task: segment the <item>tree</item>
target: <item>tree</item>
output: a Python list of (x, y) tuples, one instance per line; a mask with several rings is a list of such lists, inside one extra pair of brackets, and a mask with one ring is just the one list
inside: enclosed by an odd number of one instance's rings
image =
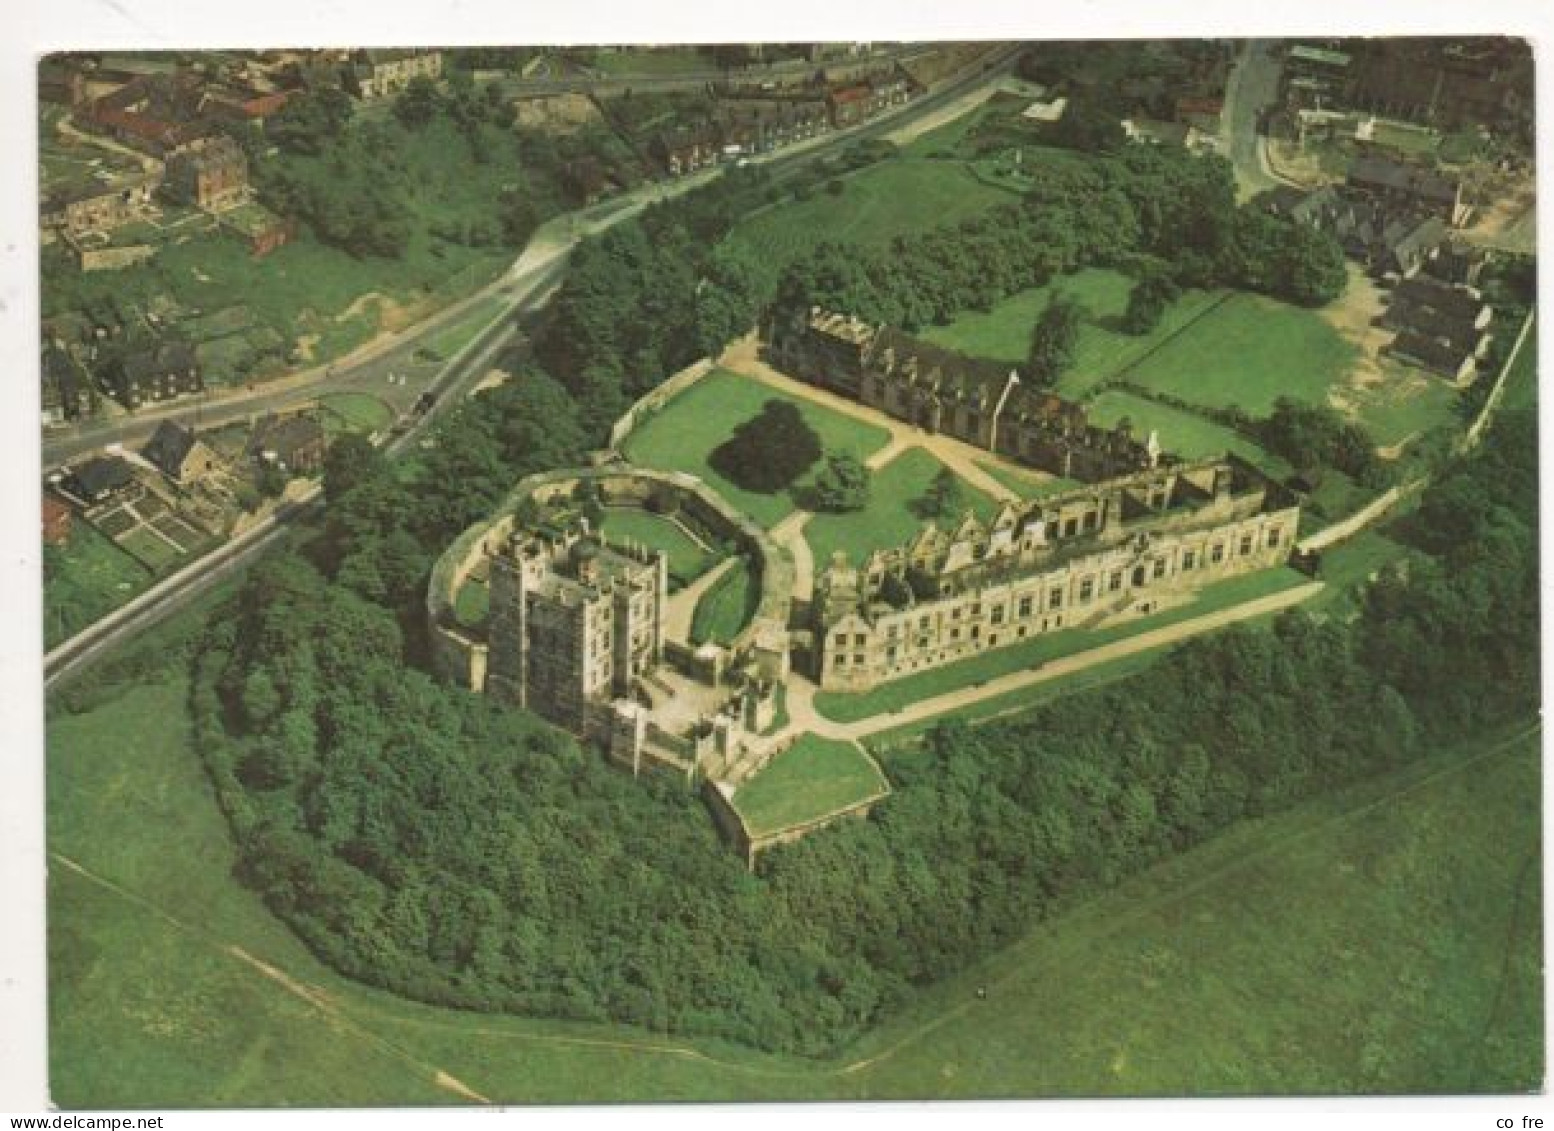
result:
[(384, 467), (383, 457), (367, 438), (359, 433), (352, 432), (335, 439), (326, 452), (323, 470), (323, 485), (326, 497), (332, 503), (337, 502), (360, 484), (380, 473)]
[(1055, 295), (1048, 303), (1034, 329), (1028, 363), (1028, 374), (1035, 383), (1041, 386), (1051, 386), (1071, 366), (1082, 320), (1081, 310), (1073, 300), (1064, 295)]
[(918, 502), (917, 509), (921, 516), (927, 518), (954, 518), (963, 513), (967, 505), (965, 490), (960, 478), (947, 466), (940, 469)]
[(821, 458), (822, 450), (819, 438), (793, 403), (784, 400), (772, 399), (767, 401), (758, 415), (738, 426), (730, 438), (712, 452), (709, 461), (712, 467), (743, 489), (771, 495), (790, 487)]
[(438, 114), (441, 107), (441, 100), (434, 82), (426, 76), (417, 76), (411, 80), (395, 100), (392, 111), (402, 124), (412, 129), (419, 129), (430, 123)]
[(1149, 333), (1155, 329), (1166, 308), (1180, 296), (1180, 289), (1172, 279), (1163, 273), (1158, 272), (1146, 275), (1136, 283), (1130, 292), (1128, 305), (1122, 317), (1122, 327), (1128, 334), (1141, 335)]
[(816, 479), (813, 489), (813, 499), (816, 509), (832, 513), (854, 512), (864, 510), (869, 504), (871, 474), (867, 467), (851, 453), (833, 452), (826, 455), (826, 465)]

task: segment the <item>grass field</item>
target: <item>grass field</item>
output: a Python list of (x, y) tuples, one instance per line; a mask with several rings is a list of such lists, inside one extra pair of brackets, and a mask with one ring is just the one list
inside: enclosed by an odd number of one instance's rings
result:
[(862, 460), (886, 444), (888, 432), (802, 398), (788, 397), (752, 379), (717, 369), (682, 393), (634, 431), (623, 446), (629, 459), (644, 466), (686, 472), (702, 479), (729, 502), (764, 527), (773, 525), (794, 510), (794, 502), (786, 492), (769, 495), (743, 490), (708, 465), (708, 456), (729, 438), (736, 426), (757, 416), (768, 399), (788, 400), (796, 405), (827, 451), (849, 452)]
[(89, 525), (78, 519), (73, 523), (68, 541), (62, 547), (45, 547), (43, 600), (45, 647), (52, 648), (124, 603), (149, 586), (152, 578), (149, 570)]
[(900, 158), (872, 165), (842, 179), (843, 193), (834, 196), (821, 186), (809, 200), (786, 200), (743, 219), (726, 238), (776, 270), (823, 242), (849, 242), (883, 249), (895, 238), (954, 223), (1018, 199), (1015, 194), (983, 183), (963, 163)]
[(1136, 436), (1144, 437), (1152, 430), (1157, 431), (1162, 449), (1190, 460), (1231, 451), (1262, 468), (1277, 479), (1289, 476), (1291, 469), (1287, 462), (1263, 450), (1260, 446), (1233, 430), (1197, 415), (1121, 390), (1112, 389), (1101, 393), (1088, 403), (1091, 422), (1111, 427), (1124, 418), (1130, 419)]
[(1036, 635), (1024, 641), (901, 678), (866, 692), (821, 691), (815, 695), (815, 707), (822, 715), (839, 722), (854, 722), (874, 716), (888, 714), (931, 698), (1021, 671), (1036, 668), (1049, 661), (1101, 646), (1152, 629), (1164, 627), (1301, 585), (1311, 580), (1290, 568), (1278, 568), (1227, 579), (1204, 587), (1190, 603), (1104, 629), (1065, 628)]
[(337, 423), (342, 430), (369, 434), (385, 428), (392, 422), (394, 414), (388, 405), (379, 398), (370, 394), (347, 392), (327, 395), (319, 398), (318, 404), (325, 411), (326, 423)]
[(672, 583), (677, 587), (684, 586), (704, 574), (721, 556), (701, 546), (681, 526), (667, 518), (636, 508), (608, 508), (601, 531), (612, 541), (640, 544), (650, 549), (662, 551), (666, 555)]
[(713, 584), (701, 598), (693, 613), (690, 634), (692, 643), (698, 645), (711, 641), (727, 644), (747, 625), (754, 614), (760, 595), (756, 577), (747, 561), (742, 558)]
[(1311, 404), (1326, 404), (1328, 391), (1349, 370), (1358, 352), (1319, 315), (1309, 310), (1249, 294), (1237, 293), (1129, 370), (1129, 381), (1190, 403), (1211, 407), (1238, 406), (1255, 415), (1268, 415), (1277, 397), (1286, 396)]
[(1538, 329), (1536, 324), (1529, 333), (1521, 351), (1517, 357), (1507, 381), (1503, 402), (1504, 409), (1512, 410), (1536, 407), (1538, 396), (1537, 366), (1538, 358)]
[(1032, 471), (1028, 472), (1007, 465), (999, 460), (977, 461), (980, 468), (1004, 486), (1013, 491), (1023, 499), (1032, 499), (1059, 493), (1083, 486), (1079, 481), (1049, 475), (1045, 473)]
[[(823, 568), (839, 550), (855, 565), (861, 565), (871, 551), (901, 545), (911, 538), (927, 521), (915, 509), (945, 465), (924, 448), (909, 448), (872, 475), (869, 506), (862, 511), (838, 514), (818, 513), (805, 525), (804, 534), (818, 568)], [(998, 507), (990, 497), (962, 482), (966, 506), (986, 520)], [(960, 514), (934, 520), (942, 527), (960, 521)]]
[(50, 1052), (53, 1103), (70, 1108), (462, 1103), (437, 1074), (501, 1102), (960, 1097), (1003, 1095), (1379, 1091), (1527, 1091), (1542, 1079), (1538, 746), (1535, 734), (1509, 743), (1497, 736), (1277, 816), (1249, 822), (1060, 916), (975, 969), (928, 991), (910, 1010), (834, 1062), (797, 1062), (616, 1027), (481, 1016), (413, 1004), (341, 979), (319, 963), (231, 875), (233, 850), (183, 724), (184, 683), (164, 677), (79, 716), (50, 720), (48, 773)]
[(735, 791), (732, 804), (751, 836), (759, 837), (817, 820), (827, 815), (863, 803), (889, 790), (888, 783), (869, 757), (852, 743), (829, 740), (806, 732), (792, 746)]
[(477, 628), (485, 625), (489, 615), (490, 603), (489, 583), (472, 577), (467, 579), (455, 594), (453, 605), (454, 616), (459, 623), (470, 628)]
[(154, 573), (159, 573), (182, 560), (186, 556), (151, 531), (143, 527), (132, 531), (119, 539), (119, 545)]
[(1144, 335), (1128, 335), (1117, 327), (1133, 283), (1130, 277), (1109, 269), (1089, 268), (1058, 278), (1042, 287), (1016, 293), (985, 312), (965, 312), (946, 326), (930, 327), (922, 331), (923, 338), (971, 355), (1019, 364), (1027, 358), (1034, 325), (1056, 292), (1074, 299), (1087, 314), (1075, 349), (1073, 363), (1058, 382), (1057, 390), (1066, 397), (1081, 398), (1097, 385), (1121, 373), (1226, 299), (1225, 291), (1189, 291), (1169, 307), (1154, 330)]

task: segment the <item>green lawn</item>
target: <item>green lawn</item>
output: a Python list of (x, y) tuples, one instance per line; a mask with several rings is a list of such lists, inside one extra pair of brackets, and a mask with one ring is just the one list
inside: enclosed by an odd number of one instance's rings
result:
[(887, 782), (869, 757), (852, 743), (829, 740), (806, 732), (792, 746), (735, 791), (733, 805), (751, 836), (759, 837), (812, 821), (870, 799), (890, 789)]
[(1053, 660), (1098, 647), (1152, 629), (1164, 627), (1305, 584), (1311, 579), (1289, 568), (1275, 568), (1217, 582), (1202, 589), (1195, 600), (1178, 607), (1103, 629), (1066, 628), (1033, 636), (1024, 641), (894, 680), (865, 692), (820, 691), (815, 696), (815, 707), (823, 716), (839, 722), (853, 722), (890, 713), (946, 693), (985, 683), (995, 678), (1038, 667)]
[(1078, 488), (1084, 485), (1078, 481), (1011, 466), (997, 460), (977, 461), (980, 468), (1004, 486), (1013, 491), (1023, 499), (1034, 499)]
[(46, 648), (52, 648), (126, 602), (150, 585), (152, 578), (149, 570), (77, 516), (74, 521), (69, 539), (62, 547), (44, 547), (44, 632)]
[(670, 519), (638, 508), (615, 507), (607, 509), (602, 531), (611, 541), (635, 543), (665, 553), (673, 587), (683, 587), (707, 571), (721, 557), (716, 551), (708, 550), (691, 538), (684, 528)]
[(702, 595), (693, 613), (690, 631), (691, 643), (698, 645), (711, 641), (727, 645), (749, 623), (759, 602), (760, 593), (756, 576), (746, 559), (741, 558)]
[[(318, 961), (234, 879), (226, 826), (188, 740), (182, 679), (162, 677), (77, 716), (53, 715), (48, 728), (50, 1055), (52, 1101), (64, 1108), (419, 1105), (460, 1101), (431, 1081), (439, 1071), (492, 1099), (512, 1103), (1089, 1095), (1138, 1093), (1531, 1090), (1542, 1080), (1541, 877), (1537, 864), (1540, 785), (1537, 737), (1506, 745), (1497, 736), (1268, 819), (1250, 821), (1063, 914), (968, 972), (926, 992), (907, 1012), (834, 1062), (791, 1061), (704, 1041), (695, 1045), (624, 1027), (477, 1015), (410, 1003), (340, 978)], [(239, 958), (238, 950), (271, 966), (274, 978)]]
[(159, 573), (182, 560), (185, 556), (151, 531), (143, 527), (131, 532), (119, 540), (119, 545), (154, 573)]
[(318, 404), (343, 430), (364, 433), (376, 432), (388, 426), (393, 421), (393, 410), (381, 399), (371, 394), (347, 392), (327, 395), (319, 398)]
[(484, 626), (489, 615), (490, 601), (489, 582), (472, 577), (467, 579), (455, 594), (453, 605), (454, 615), (459, 624), (469, 628), (479, 628)]
[(925, 339), (971, 355), (1017, 364), (1027, 357), (1034, 325), (1056, 292), (1074, 299), (1086, 313), (1070, 368), (1059, 380), (1057, 388), (1063, 395), (1078, 399), (1104, 381), (1118, 375), (1225, 299), (1225, 291), (1188, 291), (1167, 309), (1156, 328), (1147, 334), (1129, 335), (1117, 328), (1133, 283), (1128, 276), (1109, 269), (1085, 268), (1073, 274), (1059, 277), (1043, 287), (1018, 292), (984, 312), (965, 312), (945, 326), (928, 327), (921, 333)]
[(1136, 435), (1144, 437), (1152, 430), (1157, 431), (1162, 450), (1193, 460), (1231, 451), (1255, 464), (1274, 477), (1282, 479), (1290, 474), (1291, 469), (1285, 461), (1263, 450), (1260, 446), (1233, 430), (1190, 412), (1183, 411), (1122, 390), (1107, 390), (1088, 402), (1091, 422), (1111, 427), (1124, 418), (1130, 419)]
[(1536, 408), (1538, 391), (1537, 369), (1538, 351), (1538, 328), (1535, 324), (1516, 359), (1508, 378), (1502, 404), (1505, 409), (1512, 410), (1527, 408)]
[(985, 184), (962, 163), (900, 157), (872, 165), (842, 179), (844, 191), (838, 196), (819, 186), (808, 200), (788, 199), (741, 220), (727, 238), (749, 255), (778, 269), (823, 242), (851, 242), (882, 249), (898, 236), (918, 234), (927, 229), (953, 224), (1019, 198), (1013, 193)]
[(786, 492), (770, 495), (747, 491), (732, 484), (707, 463), (709, 455), (729, 438), (736, 426), (755, 417), (769, 399), (787, 400), (796, 405), (827, 451), (848, 452), (862, 460), (888, 442), (887, 431), (800, 397), (789, 397), (753, 379), (717, 369), (680, 394), (632, 433), (623, 447), (628, 458), (639, 464), (660, 469), (684, 471), (700, 478), (735, 507), (763, 526), (772, 526), (794, 510), (794, 502)]
[[(816, 513), (803, 530), (818, 569), (826, 566), (836, 551), (842, 551), (855, 565), (861, 565), (871, 551), (902, 545), (928, 521), (914, 510), (945, 465), (924, 448), (909, 448), (872, 475), (869, 506), (862, 511), (838, 514)], [(966, 505), (984, 520), (998, 509), (993, 499), (963, 482)], [(941, 527), (959, 522), (960, 514), (934, 520)]]
[(499, 296), (492, 296), (477, 303), (464, 315), (426, 337), (420, 347), (436, 360), (443, 361), (450, 359), (471, 342), (476, 336), (490, 325), (507, 306), (506, 301)]
[(1314, 311), (1249, 294), (1236, 293), (1128, 371), (1130, 382), (1206, 407), (1238, 406), (1255, 415), (1268, 415), (1277, 397), (1286, 396), (1309, 404), (1326, 404), (1329, 389), (1350, 370), (1358, 351)]

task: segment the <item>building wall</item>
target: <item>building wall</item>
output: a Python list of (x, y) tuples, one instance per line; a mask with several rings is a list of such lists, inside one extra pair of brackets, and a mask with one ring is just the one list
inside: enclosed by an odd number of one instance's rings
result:
[(1010, 646), (1042, 633), (1087, 625), (1098, 618), (1147, 601), (1150, 595), (1174, 596), (1229, 577), (1282, 565), (1294, 545), (1299, 509), (1294, 506), (1239, 518), (1205, 528), (1155, 533), (1147, 539), (1132, 538), (1050, 568), (988, 580), (953, 595), (868, 617), (852, 612), (816, 626), (817, 681), (826, 689), (863, 691), (880, 683), (997, 648)]

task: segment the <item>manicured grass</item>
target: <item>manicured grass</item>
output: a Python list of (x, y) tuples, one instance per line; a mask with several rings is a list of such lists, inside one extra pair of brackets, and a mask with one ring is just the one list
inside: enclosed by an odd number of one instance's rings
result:
[(635, 48), (615, 51), (594, 51), (589, 65), (609, 75), (672, 75), (687, 72), (703, 72), (716, 69), (715, 62), (695, 49), (689, 48), (662, 48), (656, 49)]
[(839, 722), (853, 722), (893, 712), (940, 695), (985, 683), (995, 678), (1038, 667), (1049, 661), (1098, 647), (1152, 629), (1164, 627), (1299, 586), (1311, 580), (1290, 568), (1276, 568), (1220, 581), (1201, 589), (1195, 600), (1175, 608), (1102, 629), (1065, 628), (1036, 635), (1024, 641), (894, 680), (866, 692), (821, 691), (815, 695), (815, 707), (822, 715)]
[(1019, 198), (1013, 193), (986, 184), (960, 162), (897, 158), (867, 167), (842, 179), (844, 192), (834, 196), (821, 185), (808, 200), (786, 200), (741, 221), (727, 239), (758, 260), (779, 268), (823, 242), (850, 242), (882, 249), (897, 237), (955, 223)]
[(1060, 293), (1076, 301), (1087, 314), (1075, 349), (1073, 363), (1058, 382), (1058, 392), (1077, 399), (1105, 380), (1115, 377), (1225, 299), (1225, 291), (1188, 291), (1167, 309), (1155, 329), (1144, 335), (1124, 334), (1118, 326), (1134, 281), (1130, 277), (1110, 269), (1086, 268), (1070, 275), (1062, 276), (1044, 286), (1015, 293), (986, 312), (965, 312), (945, 326), (930, 327), (922, 331), (923, 338), (971, 355), (1019, 364), (1027, 358), (1034, 326), (1055, 293)]
[[(915, 509), (945, 465), (924, 448), (909, 448), (872, 475), (869, 506), (862, 511), (839, 514), (816, 513), (803, 529), (818, 570), (829, 564), (835, 552), (843, 552), (854, 565), (861, 565), (872, 551), (902, 545), (929, 521)], [(994, 500), (962, 481), (966, 506), (984, 520), (998, 509)], [(961, 514), (933, 519), (942, 528), (960, 522)]]
[(638, 508), (617, 508), (607, 509), (602, 531), (611, 541), (637, 543), (666, 554), (672, 582), (682, 587), (703, 574), (720, 558), (718, 554), (705, 548), (692, 538), (681, 526), (670, 519)]
[(349, 392), (328, 395), (320, 398), (318, 404), (330, 415), (339, 421), (346, 430), (364, 433), (376, 432), (386, 427), (392, 422), (394, 414), (388, 405), (379, 398), (370, 394)]
[(693, 644), (699, 645), (711, 641), (727, 645), (750, 622), (759, 601), (759, 586), (754, 572), (746, 560), (742, 558), (719, 578), (701, 598), (693, 613), (689, 636)]
[(1033, 469), (1027, 470), (1012, 466), (996, 460), (977, 461), (980, 468), (1004, 486), (1017, 494), (1023, 499), (1032, 499), (1060, 493), (1083, 486), (1078, 481), (1046, 474)]
[(1192, 403), (1212, 407), (1238, 406), (1254, 415), (1268, 415), (1277, 397), (1286, 396), (1309, 404), (1326, 404), (1328, 391), (1350, 369), (1358, 351), (1316, 312), (1250, 294), (1236, 293), (1129, 370), (1129, 381)]
[(460, 624), (470, 628), (478, 628), (484, 626), (489, 615), (490, 601), (489, 583), (472, 577), (467, 579), (455, 594), (453, 605), (454, 616)]
[(1187, 459), (1196, 459), (1231, 452), (1243, 457), (1276, 478), (1288, 476), (1291, 470), (1287, 462), (1263, 450), (1260, 446), (1233, 430), (1193, 413), (1180, 410), (1122, 390), (1107, 390), (1088, 402), (1091, 422), (1112, 427), (1124, 418), (1130, 420), (1136, 435), (1142, 438), (1156, 430), (1162, 450)]
[(873, 762), (853, 743), (829, 740), (806, 732), (788, 749), (735, 791), (732, 803), (750, 835), (759, 837), (822, 818), (827, 815), (860, 804), (888, 790), (888, 783)]
[(150, 585), (152, 578), (149, 570), (77, 516), (74, 521), (68, 541), (62, 546), (44, 548), (44, 625), (45, 647), (50, 649), (126, 602)]
[(1459, 412), (1461, 392), (1434, 373), (1401, 364), (1390, 357), (1378, 361), (1383, 380), (1365, 385), (1345, 384), (1340, 394), (1345, 409), (1365, 427), (1379, 446), (1399, 444), (1443, 427), (1460, 429), (1462, 419)]
[[(849, 452), (862, 460), (888, 442), (887, 431), (800, 397), (789, 397), (753, 379), (717, 369), (677, 396), (630, 435), (623, 448), (632, 461), (648, 467), (686, 472), (700, 478), (733, 505), (762, 526), (772, 526), (795, 509), (789, 493), (763, 494), (739, 488), (710, 466), (707, 458), (744, 422), (757, 416), (767, 400), (787, 400), (796, 405), (826, 451)], [(823, 465), (818, 461), (811, 475)]]

